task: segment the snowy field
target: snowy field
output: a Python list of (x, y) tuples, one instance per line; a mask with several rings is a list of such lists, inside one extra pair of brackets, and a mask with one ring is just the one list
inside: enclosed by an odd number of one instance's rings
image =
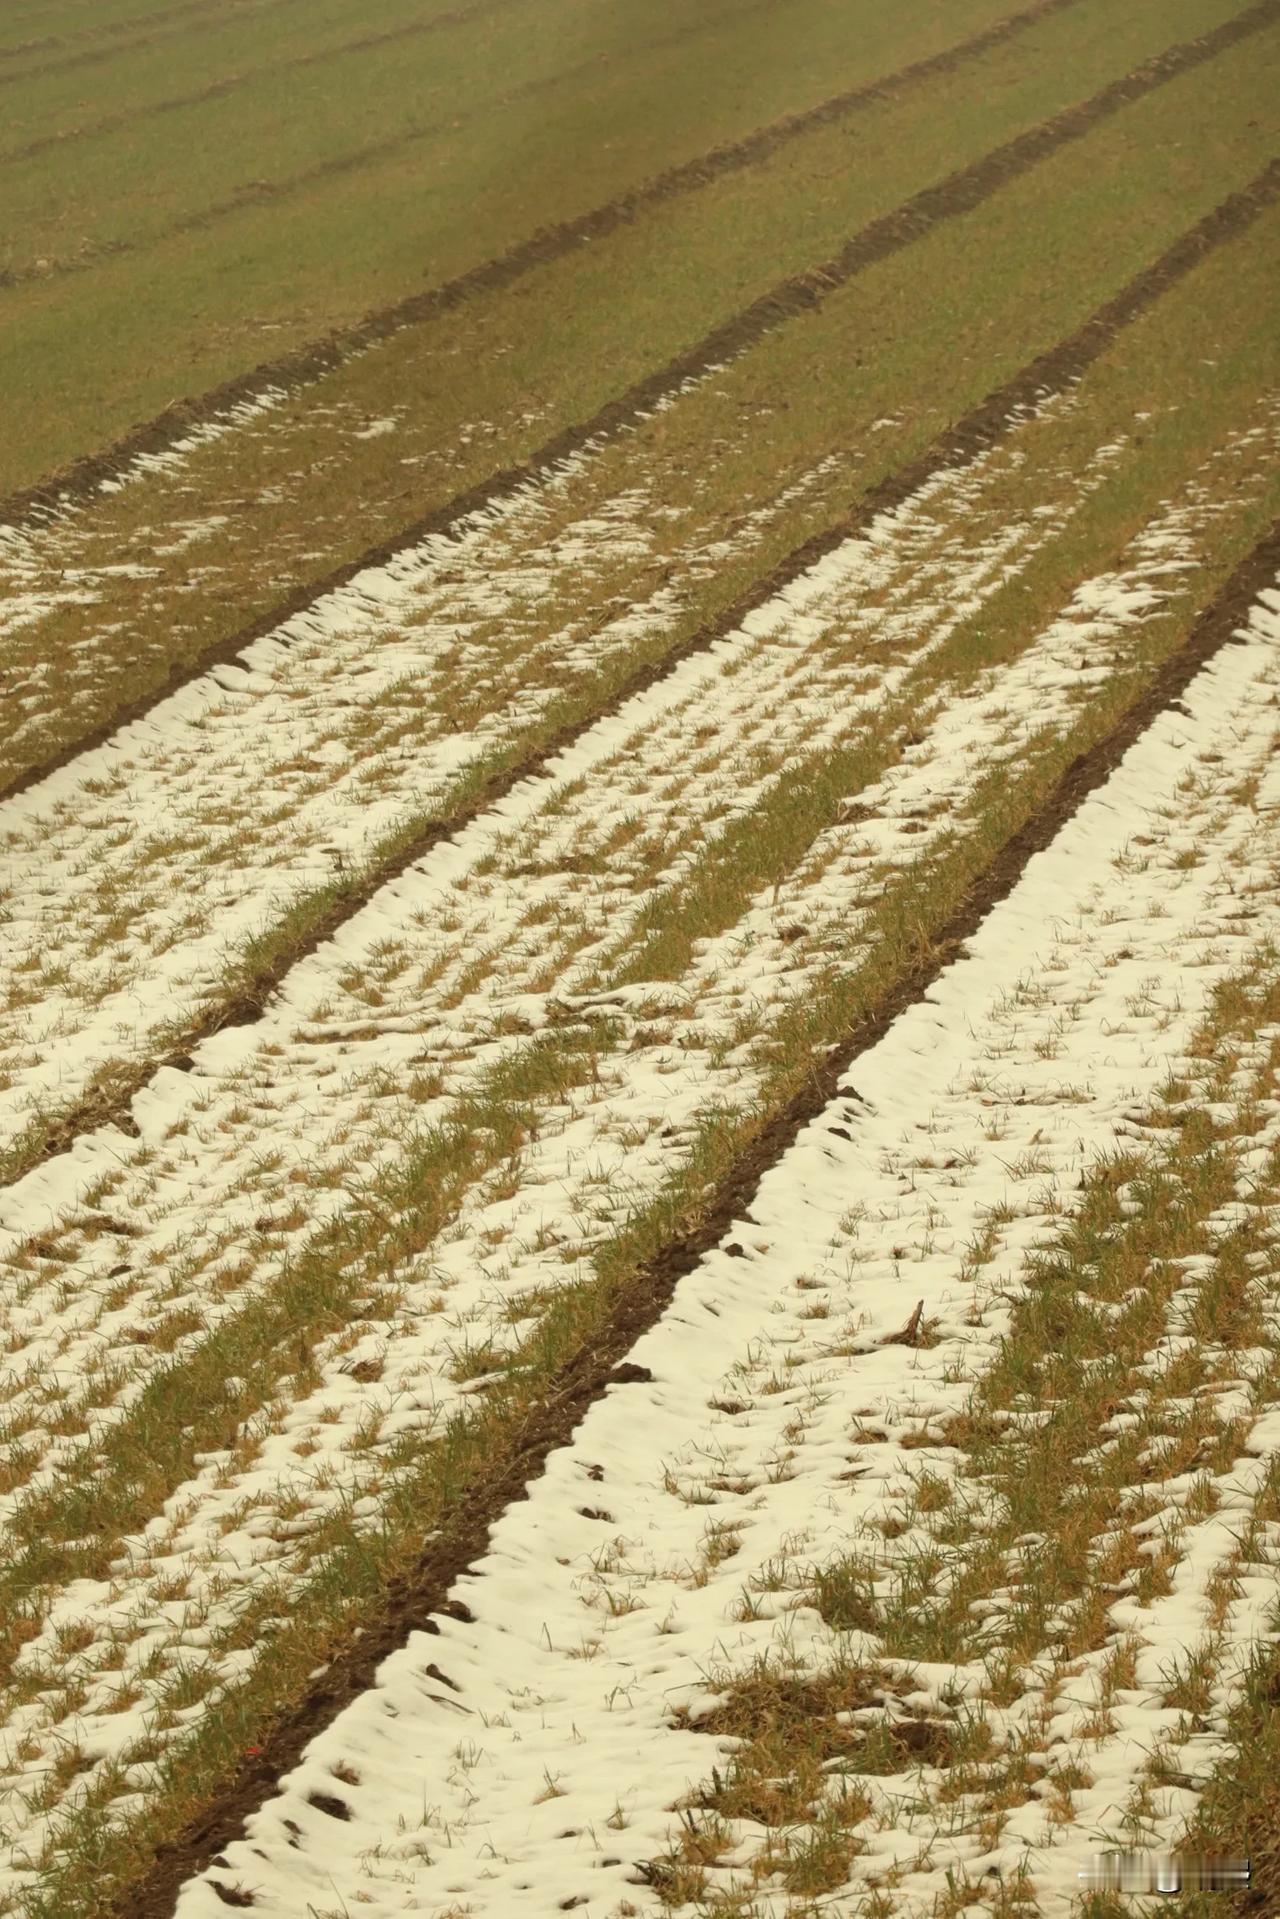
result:
[[(1279, 865), (1280, 592), (1253, 616), (1247, 646), (1227, 652), (1188, 690), (1185, 714), (1165, 716), (1028, 872), (930, 994), (857, 1064), (849, 1083), (762, 1181), (750, 1212), (681, 1284), (669, 1313), (633, 1352), (652, 1380), (609, 1391), (524, 1500), (503, 1516), (487, 1556), (453, 1589), (475, 1620), (444, 1619), (384, 1664), (374, 1690), (332, 1724), (223, 1861), (182, 1895), (183, 1919), (224, 1910), (214, 1888), (248, 1889), (262, 1911), (444, 1912), (649, 1911), (639, 1866), (669, 1845), (676, 1799), (733, 1750), (672, 1719), (713, 1702), (729, 1676), (785, 1645), (808, 1671), (832, 1658), (832, 1639), (804, 1598), (804, 1570), (884, 1515), (913, 1471), (948, 1472), (950, 1448), (904, 1454), (900, 1439), (959, 1410), (1007, 1324), (999, 1294), (1017, 1285), (1025, 1254), (1073, 1201), (1083, 1172), (1118, 1139), (1154, 1150), (1143, 1121), (1165, 1079), (1179, 1071), (1214, 984), (1280, 936), (1273, 880)], [(1065, 1910), (1089, 1853), (1122, 1840), (1124, 1814), (1160, 1735), (1178, 1718), (1160, 1707), (1161, 1671), (1201, 1625), (1208, 1579), (1228, 1555), (1280, 1429), (1280, 1405), (1251, 1392), (1247, 1376), (1234, 1389), (1250, 1426), (1217, 1515), (1188, 1529), (1173, 1593), (1148, 1610), (1117, 1600), (1113, 1624), (1138, 1634), (1137, 1681), (1109, 1733), (1090, 1736), (1101, 1657), (1082, 1663), (1049, 1715), (1045, 1736), (1087, 1752), (1089, 1776), (1063, 1825), (1034, 1797), (989, 1852), (948, 1831), (950, 1808), (931, 1799), (942, 1775), (881, 1777), (850, 1892), (893, 1859), (928, 1859), (899, 1882), (896, 1910), (927, 1913), (949, 1869), (1009, 1873), (1026, 1858), (1045, 1914)], [(945, 1716), (982, 1670), (902, 1666), (898, 1708)], [(1224, 1696), (1274, 1598), (1273, 1572), (1256, 1567), (1233, 1611), (1220, 1676)], [(1188, 799), (1186, 769), (1204, 764), (1262, 776), (1253, 817), (1224, 806), (1221, 770)], [(1010, 1198), (1014, 1212), (978, 1286), (963, 1271), (963, 1249)], [(936, 1337), (927, 1352), (887, 1343), (921, 1300)], [(766, 1835), (745, 1825), (721, 1865), (746, 1869)], [(1254, 1165), (1276, 1158), (1280, 1104), (1271, 1098)], [(1170, 1792), (1161, 1813), (1165, 1839), (1175, 1837), (1186, 1794)], [(1032, 1686), (1008, 1720), (1034, 1720), (1042, 1690)], [(1213, 1736), (1193, 1739), (1188, 1770), (1214, 1756)], [(1188, 1474), (1163, 1488), (1175, 1510), (1192, 1485)], [(741, 1617), (747, 1592), (768, 1595), (755, 1618)], [(1188, 843), (1203, 855), (1193, 868), (1172, 859)]]
[[(291, 50), (292, 2), (95, 16), (67, 0), (46, 41), (0, 37), (0, 90), (33, 120), (0, 161), (27, 211), (0, 293), (20, 345), (92, 296), (39, 378), (67, 398), (51, 447), (78, 431), (83, 343), (177, 368), (164, 411), (79, 456), (0, 517), (0, 1462), (0, 1919), (333, 1919), (415, 1913), (454, 1919), (1122, 1919), (1083, 1888), (1101, 1849), (1254, 1848), (1256, 1912), (1280, 1910), (1280, 1855), (1236, 1786), (1276, 1772), (1280, 1610), (1280, 350), (1264, 304), (1280, 252), (1280, 166), (1263, 151), (1264, 74), (1280, 57), (1280, 0), (1029, 0), (961, 0), (901, 23), (795, 0), (796, 71), (779, 58), (777, 10), (750, 3), (630, 23), (586, 0), (446, 7), (328, 0)], [(371, 172), (252, 89), (277, 66), (204, 72), (198, 49), (263, 47), (322, 82), (351, 137), (377, 102), (368, 55), (422, 108), (410, 48), (434, 29), (431, 137), (387, 117)], [(207, 137), (241, 95), (270, 121), (260, 163)], [(51, 211), (114, 128), (99, 211)], [(155, 274), (150, 336), (110, 338), (134, 271)], [(594, 166), (572, 177), (549, 102), (563, 97), (589, 134)], [(185, 361), (196, 260), (228, 262)], [(301, 270), (252, 249), (295, 219)], [(460, 197), (471, 135), (490, 121), (494, 148)], [(359, 249), (322, 221), (377, 205)], [(497, 47), (534, 64), (491, 101)], [(120, 74), (137, 93), (86, 120)], [(184, 136), (191, 166), (146, 165)]]
[[(293, 973), (263, 1019), (201, 1041), (186, 1071), (163, 1068), (131, 1105), (137, 1137), (104, 1128), (9, 1188), (0, 1204), (7, 1253), (24, 1273), (6, 1310), (10, 1465), (3, 1505), (15, 1541), (33, 1542), (69, 1485), (91, 1483), (157, 1374), (283, 1285), (291, 1252), (325, 1217), (368, 1204), (412, 1127), (475, 1092), (535, 1037), (603, 1024), (597, 1072), (528, 1144), (507, 1189), (473, 1183), (446, 1238), (409, 1266), (393, 1315), (319, 1338), (310, 1389), (237, 1407), (249, 1446), (209, 1450), (138, 1537), (121, 1536), (109, 1574), (51, 1592), (8, 1677), (10, 1885), (63, 1804), (32, 1802), (27, 1766), (58, 1740), (144, 1789), (147, 1765), (245, 1666), (226, 1644), (264, 1584), (304, 1578), (312, 1557), (297, 1550), (338, 1509), (373, 1520), (388, 1482), (379, 1448), (431, 1431), (485, 1379), (459, 1357), (500, 1354), (520, 1338), (511, 1304), (582, 1270), (600, 1236), (657, 1186), (710, 1101), (745, 1110), (760, 1085), (753, 1043), (828, 976), (833, 958), (873, 950), (878, 905), (962, 823), (979, 783), (1069, 723), (1083, 687), (1124, 667), (1127, 647), (1191, 572), (1222, 485), (1243, 484), (1273, 434), (1270, 414), (1234, 441), (1004, 668), (902, 705), (947, 634), (1048, 537), (1035, 514), (983, 544), (935, 540), (938, 497), (980, 510), (983, 466), (944, 480), (827, 558), (705, 654), (686, 661), (386, 888)], [(804, 1600), (803, 1568), (883, 1514), (910, 1470), (957, 1471), (949, 1448), (904, 1465), (902, 1435), (957, 1412), (999, 1341), (1027, 1251), (1176, 1069), (1224, 976), (1264, 962), (1279, 852), (1277, 597), (1255, 609), (1246, 643), (1222, 653), (1032, 866), (930, 993), (857, 1066), (851, 1085), (767, 1174), (757, 1198), (635, 1352), (654, 1382), (607, 1394), (458, 1590), (479, 1623), (444, 1623), (451, 1689), (422, 1688), (417, 1638), (323, 1738), (229, 1862), (190, 1886), (181, 1910), (216, 1910), (228, 1885), (283, 1913), (330, 1887), (388, 1909), (463, 1896), (473, 1911), (556, 1910), (571, 1896), (635, 1901), (638, 1869), (671, 1837), (675, 1774), (706, 1772), (705, 1737), (670, 1716), (709, 1697), (696, 1675), (733, 1670), (785, 1641), (812, 1662), (831, 1638)], [(705, 854), (708, 823), (749, 810), (792, 769), (910, 712), (910, 742), (785, 879), (749, 903), (674, 981), (621, 983), (651, 896)], [(1081, 1858), (1139, 1788), (1158, 1712), (1160, 1662), (1184, 1640), (1259, 1470), (1253, 1443), (1221, 1478), (1230, 1497), (1200, 1528), (1174, 1596), (1144, 1617), (1138, 1695), (1096, 1750), (1070, 1821), (1046, 1833), (1035, 1800), (977, 1863), (1007, 1871), (1026, 1854), (1046, 1912), (1063, 1905)], [(888, 1816), (911, 1780), (878, 1783), (853, 1883), (913, 1847), (929, 1860), (896, 1894), (921, 1913), (973, 1844), (938, 1840), (950, 1812)], [(92, 793), (104, 757), (120, 753), (118, 781), (167, 778), (164, 714), (147, 732), (157, 771), (132, 759), (133, 734), (57, 780)], [(931, 1713), (980, 1679), (954, 1667), (897, 1676), (900, 1708)], [(338, 1822), (307, 1803), (332, 1768), (373, 1790)], [(1222, 1656), (1224, 1686), (1263, 1615), (1246, 1591)], [(1097, 1709), (1086, 1665), (1053, 1723), (1061, 1739)], [(72, 1670), (73, 1693), (32, 1692), (32, 1674), (66, 1671), (66, 1647), (115, 1649)], [(75, 859), (57, 896), (43, 856), (45, 910), (82, 925)], [(716, 1868), (750, 1872), (762, 1835), (736, 1829)], [(157, 1721), (177, 1668), (200, 1676), (191, 1707)], [(609, 1487), (585, 1515), (563, 1497), (602, 1475)], [(1004, 1207), (1011, 1212), (977, 1270), (965, 1258)], [(884, 1345), (920, 1308), (931, 1342)], [(266, 730), (275, 688), (241, 688)], [(424, 1066), (432, 1077), (425, 1113), (404, 1098)], [(9, 809), (48, 830), (39, 791)], [(413, 1805), (397, 1804), (409, 1738)], [(179, 700), (219, 710), (199, 687)], [(200, 762), (189, 747), (174, 792)]]

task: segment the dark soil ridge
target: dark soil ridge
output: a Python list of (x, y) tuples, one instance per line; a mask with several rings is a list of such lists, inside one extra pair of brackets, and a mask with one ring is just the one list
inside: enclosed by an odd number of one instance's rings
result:
[[(315, 381), (356, 353), (438, 313), (451, 310), (482, 293), (504, 287), (589, 240), (612, 233), (647, 208), (691, 192), (770, 156), (788, 141), (962, 65), (1053, 14), (1079, 4), (1082, 0), (1034, 0), (1034, 4), (954, 47), (762, 127), (737, 142), (721, 145), (659, 174), (619, 197), (572, 219), (538, 230), (510, 249), (444, 283), (374, 311), (356, 323), (259, 365), (193, 398), (176, 403), (95, 454), (87, 455), (38, 483), (0, 499), (0, 524), (40, 523), (54, 512), (92, 497), (103, 479), (119, 479), (140, 454), (161, 452), (192, 429), (221, 419), (230, 409), (278, 388), (292, 389)], [(239, 82), (229, 80), (163, 107), (184, 105), (211, 98)], [(26, 157), (33, 149), (28, 146), (0, 159)]]
[[(152, 710), (163, 698), (217, 664), (234, 662), (244, 648), (347, 584), (368, 567), (383, 565), (432, 534), (450, 534), (463, 519), (543, 480), (563, 460), (620, 435), (691, 379), (741, 355), (784, 322), (821, 306), (828, 295), (953, 217), (972, 211), (1007, 184), (1121, 109), (1280, 19), (1280, 0), (1258, 0), (1246, 11), (1209, 34), (1174, 46), (1146, 61), (1087, 100), (1061, 112), (913, 196), (854, 235), (834, 258), (785, 280), (603, 406), (588, 420), (565, 427), (525, 461), (490, 475), (321, 577), (294, 590), (268, 611), (186, 663), (174, 663), (165, 685), (137, 697), (90, 731), (0, 788), (0, 799), (21, 793)], [(623, 223), (639, 195), (585, 217), (593, 234)], [(521, 268), (498, 261), (477, 272), (517, 276)], [(1037, 0), (1042, 9), (1069, 6), (1076, 0)], [(471, 277), (452, 283), (456, 305)], [(715, 171), (741, 164), (734, 149)], [(640, 195), (658, 195), (660, 182), (652, 182)], [(444, 288), (423, 298), (440, 302)], [(753, 138), (772, 138), (772, 128)]]
[(703, 1217), (621, 1292), (606, 1324), (549, 1384), (543, 1405), (524, 1426), (518, 1448), (498, 1458), (482, 1481), (468, 1489), (465, 1506), (446, 1520), (409, 1581), (388, 1592), (385, 1605), (287, 1718), (262, 1736), (261, 1750), (245, 1760), (225, 1791), (177, 1840), (159, 1847), (152, 1867), (112, 1911), (120, 1919), (171, 1919), (179, 1890), (227, 1845), (245, 1837), (245, 1822), (273, 1794), (281, 1777), (297, 1765), (308, 1743), (373, 1683), (378, 1666), (416, 1631), (435, 1631), (432, 1615), (471, 1616), (449, 1593), (460, 1575), (477, 1572), (498, 1517), (541, 1474), (552, 1451), (568, 1443), (589, 1406), (610, 1387), (649, 1375), (626, 1363), (626, 1355), (668, 1308), (678, 1283), (748, 1210), (761, 1180), (840, 1090), (845, 1073), (964, 951), (964, 943), (1012, 891), (1034, 854), (1045, 849), (1143, 734), (1183, 693), (1200, 669), (1235, 637), (1257, 595), (1280, 575), (1279, 519), (1240, 564), (1170, 657), (1104, 740), (1070, 764), (1045, 802), (1006, 843), (959, 909), (878, 1005), (818, 1064), (804, 1089), (764, 1127), (717, 1189)]
[(465, 808), (436, 822), (336, 901), (287, 952), (277, 956), (232, 998), (216, 1003), (177, 1040), (163, 1058), (146, 1061), (86, 1095), (57, 1120), (23, 1166), (4, 1183), (12, 1184), (41, 1160), (67, 1150), (79, 1135), (108, 1124), (132, 1133), (131, 1101), (163, 1065), (189, 1069), (188, 1049), (226, 1027), (253, 1023), (291, 968), (324, 944), (383, 887), (510, 793), (518, 783), (538, 775), (594, 725), (661, 680), (678, 665), (736, 631), (747, 616), (848, 539), (866, 531), (876, 518), (906, 503), (927, 481), (970, 463), (1008, 434), (1023, 414), (1074, 384), (1127, 327), (1220, 245), (1243, 232), (1265, 207), (1280, 199), (1279, 158), (1246, 187), (1226, 199), (1069, 336), (1029, 362), (909, 463), (873, 486), (846, 515), (793, 549), (746, 592), (657, 661), (641, 665), (602, 707), (561, 728), (528, 755), (487, 782)]

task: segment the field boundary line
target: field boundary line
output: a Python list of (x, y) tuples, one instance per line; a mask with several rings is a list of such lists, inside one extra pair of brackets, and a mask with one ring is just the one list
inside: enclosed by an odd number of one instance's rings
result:
[[(176, 1031), (130, 1072), (113, 1080), (110, 1091), (92, 1090), (42, 1125), (38, 1137), (18, 1149), (0, 1189), (15, 1183), (44, 1159), (67, 1150), (78, 1136), (108, 1124), (130, 1131), (130, 1102), (163, 1065), (186, 1069), (188, 1049), (225, 1027), (251, 1024), (292, 968), (311, 954), (369, 902), (377, 891), (508, 794), (522, 781), (535, 776), (599, 722), (740, 627), (746, 617), (840, 545), (866, 531), (878, 517), (901, 506), (938, 474), (967, 465), (1006, 436), (1022, 413), (1074, 385), (1121, 333), (1217, 248), (1242, 232), (1280, 195), (1280, 158), (1245, 188), (1228, 197), (1056, 346), (1033, 359), (906, 465), (875, 484), (848, 513), (792, 550), (733, 602), (655, 662), (646, 662), (627, 677), (606, 702), (559, 726), (525, 755), (496, 771), (456, 810), (424, 820), (419, 831), (397, 833), (389, 857), (375, 850), (364, 870), (352, 875), (337, 894), (328, 886), (300, 935), (192, 1023)], [(305, 897), (290, 910), (306, 920)]]
[[(359, 321), (257, 366), (191, 399), (177, 402), (106, 448), (0, 500), (0, 525), (19, 526), (93, 496), (102, 480), (119, 478), (140, 454), (161, 452), (183, 433), (215, 421), (235, 407), (254, 401), (268, 389), (300, 387), (316, 380), (360, 350), (482, 293), (504, 287), (589, 239), (601, 238), (630, 222), (641, 211), (687, 193), (766, 158), (792, 140), (975, 58), (1046, 18), (1080, 4), (1083, 0), (1033, 0), (1033, 4), (950, 48), (779, 119), (667, 169), (601, 206), (533, 233), (504, 252), (432, 288), (371, 312)], [(0, 161), (28, 157), (31, 147), (0, 155)]]
[(816, 1061), (802, 1088), (761, 1126), (697, 1210), (697, 1219), (601, 1304), (586, 1337), (546, 1382), (540, 1399), (519, 1430), (500, 1435), (487, 1471), (471, 1483), (464, 1508), (447, 1514), (409, 1581), (387, 1596), (388, 1605), (334, 1661), (295, 1709), (266, 1733), (222, 1796), (205, 1808), (180, 1839), (160, 1844), (152, 1866), (111, 1911), (120, 1919), (169, 1919), (183, 1883), (203, 1870), (224, 1846), (245, 1836), (245, 1822), (297, 1763), (309, 1741), (372, 1684), (377, 1667), (416, 1630), (430, 1631), (431, 1614), (457, 1612), (448, 1591), (484, 1554), (497, 1516), (543, 1468), (550, 1453), (568, 1441), (590, 1405), (609, 1387), (644, 1375), (626, 1362), (626, 1354), (668, 1307), (677, 1284), (750, 1205), (760, 1180), (839, 1091), (840, 1081), (858, 1056), (870, 1049), (963, 951), (964, 942), (1014, 889), (1033, 855), (1047, 847), (1154, 721), (1175, 702), (1201, 669), (1232, 640), (1258, 594), (1280, 576), (1280, 524), (1278, 519), (1240, 563), (1108, 735), (1070, 763), (1035, 812), (1011, 835), (957, 911), (838, 1044)]

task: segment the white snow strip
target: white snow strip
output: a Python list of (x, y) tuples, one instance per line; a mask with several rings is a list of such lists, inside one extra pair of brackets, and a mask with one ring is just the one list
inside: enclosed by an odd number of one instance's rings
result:
[[(585, 608), (600, 577), (628, 549), (647, 550), (636, 499), (626, 495), (547, 541), (541, 530), (557, 485), (477, 518), (461, 539), (433, 538), (412, 554), (366, 574), (244, 653), (244, 666), (217, 668), (66, 769), (0, 808), (8, 896), (0, 1064), (17, 1078), (0, 1096), (3, 1125), (17, 1130), (42, 1099), (72, 1097), (104, 1060), (144, 1055), (158, 1030), (196, 1014), (214, 992), (225, 957), (306, 891), (351, 868), (404, 817), (409, 793), (423, 812), (453, 775), (534, 723), (553, 693), (544, 672), (592, 674), (598, 663), (672, 621), (677, 602), (670, 589), (606, 622), (578, 619), (585, 632), (541, 630), (545, 596), (561, 568), (573, 578)], [(484, 716), (460, 727), (453, 711), (459, 685)], [(725, 555), (708, 551), (696, 565), (707, 568)]]
[[(233, 404), (198, 426), (176, 435), (169, 445), (156, 452), (135, 454), (115, 474), (100, 481), (96, 490), (105, 496), (120, 493), (130, 485), (158, 474), (180, 469), (192, 452), (241, 428), (250, 421), (276, 409), (289, 397), (289, 389), (268, 385), (259, 392)], [(46, 533), (67, 517), (73, 519), (79, 503), (71, 492), (61, 494), (57, 504), (41, 510), (39, 533)], [(0, 545), (32, 540), (32, 529), (0, 523)]]
[[(642, 916), (653, 887), (678, 875), (731, 813), (756, 799), (789, 763), (855, 734), (1000, 574), (1009, 534), (952, 574), (946, 606), (880, 604), (875, 588), (894, 585), (905, 565), (891, 526), (830, 555), (727, 638), (600, 722), (549, 767), (386, 888), (286, 980), (277, 1004), (254, 1026), (221, 1033), (197, 1047), (189, 1074), (164, 1067), (133, 1102), (136, 1142), (111, 1129), (83, 1137), (0, 1196), (0, 1248), (14, 1255), (57, 1243), (51, 1268), (36, 1270), (4, 1317), (12, 1379), (8, 1415), (23, 1415), (26, 1470), (10, 1501), (56, 1472), (79, 1440), (48, 1433), (66, 1418), (66, 1393), (83, 1392), (89, 1432), (101, 1433), (163, 1358), (137, 1341), (139, 1327), (185, 1309), (207, 1327), (246, 1296), (245, 1255), (256, 1285), (281, 1268), (293, 1234), (361, 1200), (362, 1169), (398, 1160), (406, 1130), (431, 1121), (487, 1067), (563, 1011), (619, 1010), (615, 996), (576, 992)], [(621, 1015), (644, 1026), (651, 1002), (679, 1015), (680, 1100), (689, 1114), (715, 1096), (745, 1101), (759, 1077), (742, 1049), (709, 1059), (753, 1006), (765, 1031), (769, 1007), (804, 989), (834, 952), (856, 958), (859, 925), (873, 937), (876, 888), (867, 884), (868, 849), (862, 824), (787, 889), (786, 915), (763, 899), (703, 950), (680, 984), (630, 988)], [(920, 861), (983, 775), (1033, 727), (1068, 718), (1081, 681), (1078, 660), (1061, 664), (1063, 622), (1055, 622), (1011, 671), (1023, 725), (1009, 728), (1007, 700), (958, 729), (946, 708), (870, 802), (884, 808), (890, 838), (877, 849), (882, 868)], [(1065, 621), (1071, 649), (1134, 632), (1151, 595), (1137, 590), (1146, 556), (1134, 550), (1138, 578), (1084, 591), (1091, 622)], [(670, 1064), (651, 1043), (626, 1069), (677, 1098)], [(424, 1107), (406, 1092), (427, 1065), (440, 1075), (439, 1093)], [(242, 1277), (228, 1298), (210, 1298), (210, 1277), (234, 1264)], [(801, 906), (812, 914), (816, 936), (796, 952), (792, 917)], [(847, 665), (831, 664), (829, 642), (866, 632)], [(103, 1375), (127, 1359), (127, 1385), (109, 1391)], [(1187, 507), (1155, 522), (1186, 532)], [(612, 1127), (612, 1093), (597, 1124)]]

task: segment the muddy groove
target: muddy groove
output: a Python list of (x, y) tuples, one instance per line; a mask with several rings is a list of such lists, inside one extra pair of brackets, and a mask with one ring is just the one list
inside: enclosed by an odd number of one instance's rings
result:
[(605, 704), (558, 730), (519, 761), (493, 777), (463, 808), (438, 820), (319, 914), (302, 936), (243, 985), (234, 998), (215, 1002), (165, 1053), (113, 1074), (109, 1086), (94, 1087), (55, 1121), (7, 1183), (12, 1184), (43, 1159), (68, 1150), (79, 1135), (108, 1124), (131, 1132), (130, 1102), (161, 1066), (189, 1067), (188, 1049), (226, 1027), (253, 1023), (289, 971), (329, 939), (385, 885), (471, 823), (523, 781), (544, 773), (553, 761), (596, 725), (665, 677), (684, 660), (705, 651), (740, 627), (747, 616), (845, 541), (865, 531), (878, 515), (903, 504), (931, 478), (975, 460), (1009, 432), (1020, 413), (1073, 386), (1121, 333), (1218, 246), (1244, 231), (1263, 209), (1280, 198), (1280, 158), (1244, 189), (1230, 196), (1065, 339), (1024, 366), (909, 463), (878, 482), (846, 514), (793, 549), (747, 591), (658, 660), (638, 667)]
[[(584, 241), (611, 234), (647, 209), (696, 191), (730, 173), (758, 164), (793, 140), (961, 66), (1053, 14), (1081, 4), (1081, 0), (1034, 0), (1033, 4), (960, 44), (775, 122), (660, 173), (638, 187), (571, 220), (540, 229), (510, 249), (444, 283), (370, 313), (364, 319), (253, 368), (197, 396), (174, 404), (98, 453), (84, 457), (38, 483), (0, 499), (0, 524), (40, 523), (52, 510), (92, 497), (103, 479), (117, 479), (140, 454), (162, 452), (173, 440), (273, 388), (291, 389), (316, 381), (353, 354), (423, 320), (506, 285), (570, 252)], [(227, 80), (188, 98), (164, 104), (166, 109), (214, 97), (240, 82)], [(27, 157), (43, 143), (0, 155), (0, 160)]]
[(1203, 665), (1232, 640), (1258, 593), (1280, 576), (1280, 525), (1278, 520), (1242, 562), (1109, 735), (1068, 767), (1045, 802), (1006, 843), (958, 912), (878, 1004), (816, 1066), (804, 1090), (767, 1124), (720, 1184), (696, 1227), (678, 1240), (621, 1291), (605, 1324), (549, 1384), (541, 1408), (524, 1424), (518, 1446), (495, 1458), (491, 1469), (433, 1539), (411, 1579), (389, 1591), (379, 1614), (366, 1620), (359, 1641), (342, 1651), (289, 1717), (274, 1726), (214, 1803), (206, 1808), (179, 1839), (160, 1846), (150, 1869), (113, 1911), (121, 1919), (170, 1919), (181, 1884), (204, 1870), (222, 1848), (245, 1836), (245, 1821), (269, 1799), (281, 1777), (298, 1763), (308, 1743), (373, 1682), (377, 1667), (416, 1630), (431, 1632), (433, 1614), (459, 1614), (448, 1593), (461, 1574), (475, 1572), (499, 1517), (543, 1471), (550, 1453), (570, 1441), (586, 1410), (610, 1386), (648, 1377), (625, 1356), (669, 1306), (677, 1285), (751, 1204), (760, 1181), (836, 1094), (847, 1071), (964, 951), (964, 943), (1013, 889), (1034, 854), (1046, 848), (1143, 733), (1182, 694)]

